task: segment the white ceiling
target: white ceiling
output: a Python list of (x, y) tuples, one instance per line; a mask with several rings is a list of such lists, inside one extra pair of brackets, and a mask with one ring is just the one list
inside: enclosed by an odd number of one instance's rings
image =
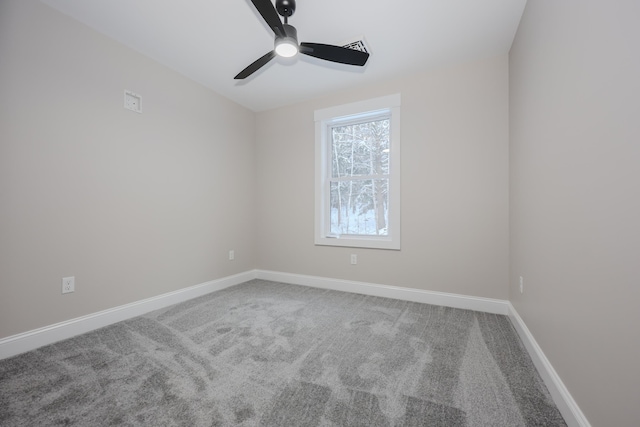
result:
[(249, 0), (41, 0), (45, 3), (254, 111), (261, 111), (298, 102), (344, 89), (420, 72), (430, 68), (505, 54), (509, 50), (527, 0), (298, 0), (295, 14), (288, 21), (297, 28), (299, 41), (340, 45), (363, 36), (372, 54), (364, 68), (337, 64), (303, 55), (288, 59), (277, 58), (244, 81), (233, 80), (234, 76), (252, 62), (273, 48), (273, 34)]

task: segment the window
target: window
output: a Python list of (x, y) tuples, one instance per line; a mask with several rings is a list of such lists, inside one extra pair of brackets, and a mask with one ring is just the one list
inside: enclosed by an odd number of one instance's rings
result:
[(400, 249), (400, 94), (315, 111), (316, 133), (316, 205), (315, 244), (322, 245), (391, 249)]

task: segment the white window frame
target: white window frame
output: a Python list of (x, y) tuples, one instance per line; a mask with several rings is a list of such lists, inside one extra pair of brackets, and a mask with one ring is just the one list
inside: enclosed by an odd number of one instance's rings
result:
[[(401, 246), (400, 241), (401, 234), (400, 225), (400, 194), (401, 190), (400, 179), (400, 111), (401, 99), (400, 94), (396, 94), (318, 110), (314, 114), (315, 126), (315, 245), (400, 250)], [(387, 236), (369, 235), (331, 235), (329, 206), (330, 194), (331, 154), (330, 128), (338, 123), (351, 122), (355, 119), (379, 114), (386, 111), (390, 116), (389, 198)]]

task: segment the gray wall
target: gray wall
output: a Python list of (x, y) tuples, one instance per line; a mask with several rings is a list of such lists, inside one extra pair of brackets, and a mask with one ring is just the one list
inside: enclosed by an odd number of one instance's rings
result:
[[(1, 89), (2, 137), (0, 197), (2, 201), (1, 238), (2, 285), (0, 338), (256, 267), (266, 269), (358, 280), (504, 299), (507, 295), (507, 173), (507, 56), (408, 78), (307, 103), (256, 115), (35, 1), (4, 1), (0, 15)], [(403, 93), (403, 248), (401, 252), (319, 247), (313, 245), (313, 191), (299, 192), (300, 187), (313, 188), (314, 109), (397, 92)], [(121, 108), (124, 88), (143, 94), (143, 115)], [(60, 295), (60, 278), (75, 274), (77, 291), (70, 295)], [(360, 254), (358, 266), (349, 265), (349, 252)], [(227, 261), (227, 250), (236, 249), (236, 262)]]
[[(508, 58), (504, 56), (431, 72), (257, 114), (256, 129), (258, 228), (257, 257), (258, 267), (264, 269), (503, 299), (508, 295)], [(314, 246), (314, 110), (385, 95), (401, 92), (402, 172), (402, 251), (375, 250)], [(350, 265), (350, 253), (358, 253), (358, 265)]]
[[(510, 184), (511, 247), (510, 299), (593, 426), (640, 426), (638, 402), (640, 378), (640, 224), (640, 50), (640, 2), (633, 1), (564, 0), (537, 0), (528, 2), (510, 56)], [(525, 278), (525, 290), (522, 296), (517, 288), (519, 275)]]
[[(640, 143), (640, 56), (638, 52), (640, 5), (632, 1), (529, 1), (509, 59), (501, 57), (425, 73), (256, 115), (33, 0), (3, 0), (0, 11), (0, 338), (254, 268), (348, 279), (511, 300), (593, 425), (640, 425), (637, 404), (640, 356), (638, 262), (640, 258)], [(402, 239), (402, 252), (313, 246), (313, 110), (398, 92), (402, 93)], [(124, 88), (143, 94), (143, 115), (122, 108)], [(60, 279), (75, 274), (77, 292), (61, 296)], [(349, 253), (359, 254), (358, 266), (349, 265)], [(517, 288), (519, 275), (525, 278), (524, 295)], [(236, 261), (227, 261), (227, 250), (236, 249)]]
[[(0, 7), (0, 338), (251, 269), (255, 266), (253, 237), (254, 217), (254, 113), (245, 109), (34, 0), (3, 0)], [(123, 109), (123, 93), (126, 88), (143, 95), (142, 115)], [(76, 293), (61, 296), (61, 277), (73, 275), (76, 279)], [(228, 249), (236, 250), (236, 261), (228, 261)]]

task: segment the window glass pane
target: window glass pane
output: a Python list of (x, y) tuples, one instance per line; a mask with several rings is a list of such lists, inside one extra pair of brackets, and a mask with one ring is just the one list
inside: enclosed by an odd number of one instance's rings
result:
[(384, 174), (389, 174), (390, 123), (389, 119), (378, 120), (341, 126), (331, 126), (331, 140), (332, 178), (342, 177)]
[(388, 199), (389, 179), (373, 179), (371, 180), (354, 180), (331, 182), (330, 191), (331, 223), (331, 234), (344, 235), (348, 234), (367, 235), (379, 235), (386, 236), (388, 232)]

